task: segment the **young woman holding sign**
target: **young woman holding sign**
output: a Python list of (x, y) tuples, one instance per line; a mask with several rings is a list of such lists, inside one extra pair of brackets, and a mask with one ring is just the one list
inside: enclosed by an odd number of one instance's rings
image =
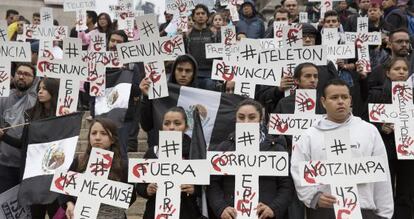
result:
[[(414, 168), (414, 161), (403, 160), (398, 161), (397, 154), (398, 149), (401, 153), (405, 153), (403, 147), (397, 148), (394, 135), (394, 130), (399, 128), (391, 123), (373, 123), (378, 129), (386, 147), (389, 164), (392, 185), (396, 185), (394, 189), (396, 195), (395, 197), (394, 218), (411, 218), (412, 216), (411, 210), (414, 205), (410, 197), (412, 197), (414, 193), (412, 186), (414, 182), (414, 178), (411, 174), (407, 174)], [(369, 90), (368, 103), (375, 103), (392, 104), (392, 82), (397, 81), (407, 81), (409, 74), (409, 63), (404, 57), (394, 57), (385, 66), (386, 77), (383, 86), (374, 87)], [(369, 114), (370, 118), (375, 117), (375, 114)], [(394, 100), (394, 104), (398, 104), (398, 100)], [(412, 102), (407, 104), (412, 105)], [(410, 139), (406, 142), (409, 143)], [(407, 153), (411, 153), (408, 150)]]
[[(164, 115), (162, 126), (162, 131), (179, 131), (183, 132), (182, 153), (183, 159), (189, 159), (191, 139), (185, 132), (188, 129), (187, 116), (183, 108), (181, 107), (171, 107)], [(180, 219), (194, 219), (203, 218), (201, 214), (198, 206), (196, 201), (197, 197), (197, 193), (194, 185), (181, 185), (181, 198), (180, 215)], [(155, 199), (157, 190), (157, 186), (155, 183), (145, 184), (137, 184), (137, 191), (139, 195), (147, 199), (146, 208), (144, 214), (143, 219), (155, 219)], [(149, 159), (153, 158), (157, 158), (157, 154), (156, 147), (151, 147), (153, 148), (149, 148), (144, 157)]]
[[(128, 165), (121, 157), (120, 146), (119, 146), (117, 130), (115, 123), (108, 119), (102, 118), (97, 118), (92, 123), (89, 129), (88, 135), (89, 137), (88, 147), (84, 153), (75, 158), (69, 170), (81, 173), (86, 170), (92, 148), (95, 147), (107, 150), (114, 152), (112, 164), (108, 178), (111, 180), (127, 183), (128, 181)], [(126, 219), (125, 209), (115, 207), (104, 204), (101, 204), (97, 219), (98, 218), (118, 218), (116, 219), (124, 218)], [(66, 217), (69, 219), (74, 219), (74, 210), (76, 201), (75, 197), (62, 195), (59, 200), (62, 207), (66, 209)], [(130, 204), (134, 203), (136, 197), (134, 191)]]
[[(259, 182), (259, 203), (257, 207), (258, 218), (263, 219), (285, 218), (285, 214), (293, 196), (293, 183), (291, 177), (260, 177)], [(210, 176), (210, 185), (207, 190), (207, 197), (210, 209), (213, 213), (209, 218), (232, 219), (236, 218), (237, 214), (234, 204), (235, 176)], [(236, 123), (259, 123), (263, 121), (263, 108), (261, 104), (251, 99), (246, 99), (239, 104), (236, 114)], [(286, 142), (284, 138), (277, 138), (266, 134), (267, 131), (264, 125), (261, 125), (260, 136), (260, 151), (286, 151)], [(227, 140), (223, 141), (217, 148), (208, 148), (212, 151), (235, 151), (235, 133), (231, 133)]]

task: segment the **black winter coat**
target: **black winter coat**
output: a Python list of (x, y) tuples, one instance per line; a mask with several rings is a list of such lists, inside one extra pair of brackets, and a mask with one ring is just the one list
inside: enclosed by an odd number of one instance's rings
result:
[[(269, 206), (274, 211), (275, 217), (273, 218), (283, 219), (292, 200), (294, 188), (292, 180), (290, 176), (286, 177), (277, 177), (263, 176), (259, 178), (259, 201)], [(234, 206), (234, 196), (235, 176), (210, 176), (210, 185), (207, 190), (207, 198), (209, 206), (214, 215), (208, 215), (212, 218), (219, 218), (224, 209), (230, 206)], [(270, 135), (268, 135), (260, 145), (260, 151), (286, 151), (286, 143), (283, 138), (277, 138), (277, 139)], [(210, 148), (211, 150), (218, 151), (234, 151), (235, 147), (234, 132), (223, 142), (216, 148)]]

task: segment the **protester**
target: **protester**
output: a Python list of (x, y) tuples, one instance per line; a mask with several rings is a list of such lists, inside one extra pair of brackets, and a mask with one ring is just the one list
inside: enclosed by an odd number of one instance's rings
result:
[(299, 23), (299, 13), (298, 4), (297, 0), (282, 0), (281, 3), (282, 6), (289, 11), (290, 17), (290, 23)]
[[(96, 29), (89, 30), (89, 28), (88, 28), (88, 32), (78, 32), (78, 37), (82, 39), (82, 44), (85, 45), (90, 45), (91, 37), (92, 36), (97, 33), (105, 33), (107, 38), (111, 32), (115, 30), (114, 26), (109, 14), (105, 13), (102, 13), (98, 15), (97, 20), (97, 25)], [(91, 15), (90, 21), (88, 27), (92, 28), (93, 28), (94, 24), (92, 23), (94, 22), (93, 17), (93, 13), (89, 14)]]
[[(391, 179), (392, 185), (395, 185), (395, 209), (394, 218), (411, 218), (413, 215), (412, 211), (414, 203), (412, 201), (410, 197), (414, 194), (414, 190), (411, 189), (414, 179), (411, 175), (406, 173), (414, 167), (413, 161), (405, 160), (398, 160), (396, 152), (397, 149), (395, 141), (394, 131), (396, 127), (391, 123), (374, 123), (380, 133), (386, 147), (391, 175)], [(383, 85), (377, 87), (373, 87), (370, 91), (368, 101), (370, 103), (375, 103), (392, 104), (392, 82), (396, 81), (405, 82), (408, 78), (408, 61), (402, 57), (395, 57), (388, 61), (385, 69), (386, 77)]]
[(357, 30), (357, 19), (360, 17), (368, 17), (368, 11), (370, 4), (370, 0), (358, 0), (357, 2), (356, 0), (358, 7), (358, 12), (348, 17), (347, 21), (344, 23), (342, 23), (345, 31), (352, 32), (356, 32)]
[[(276, 10), (275, 9), (274, 18), (274, 22), (289, 22), (290, 15), (288, 10), (284, 8), (280, 8)], [(274, 32), (274, 28), (273, 23), (267, 29), (264, 35), (264, 38), (274, 38), (275, 36)]]
[(35, 25), (40, 25), (41, 20), (40, 15), (40, 13), (39, 12), (35, 12), (34, 14), (33, 12), (32, 19), (32, 24)]
[[(308, 219), (326, 219), (335, 218), (333, 206), (336, 202), (336, 198), (331, 194), (335, 191), (330, 191), (330, 185), (305, 186), (301, 186), (301, 180), (303, 177), (303, 169), (299, 169), (299, 164), (303, 161), (312, 161), (327, 160), (327, 152), (325, 149), (324, 134), (329, 131), (338, 130), (349, 130), (350, 134), (350, 145), (359, 145), (358, 149), (352, 150), (352, 157), (356, 158), (360, 157), (381, 156), (387, 156), (384, 144), (375, 126), (364, 121), (357, 117), (352, 115), (351, 110), (351, 99), (350, 90), (346, 82), (339, 79), (334, 79), (327, 83), (322, 93), (321, 102), (326, 110), (327, 114), (322, 119), (318, 120), (314, 126), (308, 129), (302, 134), (299, 142), (296, 146), (292, 153), (291, 166), (291, 173), (295, 183), (295, 187), (299, 198), (309, 209), (307, 216)], [(363, 218), (391, 218), (393, 214), (393, 195), (390, 181), (359, 184), (357, 186), (359, 196), (358, 198), (360, 205)], [(389, 174), (388, 165), (385, 170), (388, 176)]]
[[(25, 118), (25, 122), (35, 121), (52, 117), (55, 117), (56, 113), (58, 95), (59, 87), (59, 80), (50, 78), (46, 78), (41, 80), (37, 89), (38, 91), (37, 100), (33, 108), (32, 108), (24, 112)], [(0, 136), (3, 136), (2, 140), (9, 145), (18, 149), (21, 151), (21, 158), (19, 162), (20, 166), (20, 171), (19, 181), (23, 175), (24, 168), (26, 164), (26, 155), (28, 143), (28, 139), (29, 133), (28, 125), (26, 125), (23, 130), (22, 134), (20, 138), (18, 138), (11, 136), (6, 132), (5, 134), (0, 129)], [(54, 216), (59, 206), (57, 200), (56, 200), (51, 203), (47, 204), (34, 204), (30, 206), (32, 218), (44, 218), (47, 212), (49, 218)], [(17, 74), (21, 74), (28, 73), (30, 72), (24, 72), (20, 73), (19, 68)], [(64, 114), (68, 113), (68, 108), (63, 111)]]
[(264, 23), (263, 21), (258, 15), (256, 10), (254, 1), (250, 0), (245, 0), (243, 4), (242, 3), (241, 8), (239, 12), (240, 19), (236, 25), (236, 32), (242, 32), (246, 34), (247, 38), (257, 39), (262, 38), (264, 37), (265, 29)]
[[(29, 63), (19, 63), (16, 68), (12, 82), (14, 85), (14, 90), (12, 88), (8, 97), (0, 97), (0, 113), (1, 117), (0, 122), (0, 127), (3, 128), (10, 126), (19, 125), (25, 123), (25, 116), (24, 112), (33, 107), (36, 101), (37, 95), (36, 89), (37, 87), (36, 73), (34, 67)], [(21, 156), (21, 151), (4, 142), (4, 139), (0, 137), (0, 194), (20, 183), (20, 170), (22, 157)], [(23, 129), (21, 128), (15, 128), (7, 130), (7, 134), (18, 139), (22, 135)]]
[(220, 34), (221, 27), (226, 25), (224, 18), (224, 16), (220, 13), (216, 13), (211, 16), (211, 22), (210, 29), (215, 35)]
[(166, 22), (161, 24), (159, 27), (160, 36), (162, 37), (163, 36), (167, 36), (167, 32), (165, 30), (172, 20), (173, 19), (173, 15), (168, 13), (165, 11), (164, 10), (164, 15)]
[[(109, 173), (109, 179), (115, 181), (126, 183), (128, 182), (128, 165), (127, 161), (122, 159), (117, 131), (117, 127), (115, 123), (108, 119), (102, 118), (94, 120), (89, 127), (88, 136), (88, 146), (85, 152), (75, 158), (69, 170), (81, 173), (86, 171), (92, 148), (98, 148), (114, 152), (111, 169)], [(125, 209), (119, 208), (104, 204), (101, 204), (99, 210), (97, 218), (122, 218), (127, 219)], [(76, 203), (76, 198), (71, 196), (66, 196), (62, 195), (59, 201), (66, 210), (66, 215), (67, 219), (74, 219), (74, 211)], [(131, 204), (135, 202), (135, 190), (131, 199)]]
[[(185, 133), (189, 127), (186, 113), (182, 107), (173, 107), (164, 114), (162, 125), (162, 131), (178, 131), (183, 133), (182, 144), (182, 155), (183, 159), (190, 159), (190, 150), (191, 138), (187, 135)], [(181, 187), (181, 196), (180, 219), (188, 219), (203, 218), (197, 204), (197, 197), (201, 195), (194, 185), (183, 184)], [(138, 184), (137, 189), (138, 194), (147, 200), (143, 219), (151, 219), (155, 218), (155, 199), (157, 191), (157, 186), (162, 186), (155, 183), (146, 183), (144, 184)], [(150, 147), (145, 154), (143, 158), (150, 159), (157, 159), (159, 147)]]

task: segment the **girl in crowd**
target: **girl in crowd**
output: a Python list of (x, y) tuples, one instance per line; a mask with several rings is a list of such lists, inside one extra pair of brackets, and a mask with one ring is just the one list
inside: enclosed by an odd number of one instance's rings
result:
[[(259, 204), (257, 207), (257, 211), (259, 218), (268, 219), (276, 218), (281, 219), (285, 218), (285, 215), (292, 198), (294, 189), (291, 177), (266, 177), (259, 178)], [(236, 218), (237, 214), (236, 210), (233, 206), (235, 180), (235, 176), (211, 176), (210, 181), (210, 185), (207, 190), (207, 199), (213, 215), (209, 214), (210, 218), (231, 219)], [(251, 99), (247, 99), (238, 104), (236, 115), (236, 123), (260, 123), (263, 121), (263, 108), (260, 103)], [(266, 128), (261, 123), (260, 137), (260, 151), (286, 151), (286, 142), (284, 138), (280, 137), (276, 138), (266, 134)], [(210, 148), (211, 151), (235, 151), (235, 134), (233, 133), (216, 148)]]
[[(55, 117), (57, 102), (57, 97), (59, 89), (59, 80), (50, 78), (43, 78), (40, 82), (37, 88), (38, 94), (37, 100), (33, 108), (30, 109), (25, 112), (25, 118), (26, 122), (34, 121), (48, 118)], [(22, 149), (21, 150), (22, 157), (21, 162), (21, 169), (24, 170), (25, 165), (28, 142), (29, 130), (27, 124), (23, 130), (21, 138), (17, 139), (10, 136), (5, 133), (0, 129), (0, 138), (3, 134), (2, 140), (14, 147)], [(49, 216), (49, 218), (53, 217), (57, 210), (59, 206), (56, 200), (52, 203), (43, 205), (38, 204), (30, 205), (31, 213), (33, 218), (45, 218), (46, 212)], [(68, 111), (64, 110), (65, 114)], [(23, 176), (23, 173), (20, 174)]]
[[(414, 192), (412, 188), (414, 181), (412, 174), (408, 174), (414, 167), (413, 161), (405, 160), (397, 160), (397, 151), (402, 154), (411, 153), (405, 147), (401, 146), (396, 147), (396, 144), (394, 134), (395, 126), (391, 123), (373, 123), (378, 129), (386, 146), (387, 154), (391, 176), (391, 180), (395, 195), (395, 199), (394, 218), (411, 218), (412, 216), (411, 210), (413, 206), (412, 198)], [(377, 103), (392, 104), (392, 82), (399, 81), (407, 81), (409, 74), (408, 70), (409, 68), (409, 63), (404, 57), (394, 57), (385, 66), (386, 77), (383, 85), (378, 87), (373, 87), (369, 92), (368, 103)], [(378, 116), (373, 112), (368, 115), (372, 118)]]
[[(89, 139), (87, 150), (82, 154), (75, 158), (69, 170), (82, 173), (86, 170), (92, 148), (95, 147), (107, 150), (114, 152), (112, 164), (108, 178), (111, 180), (127, 183), (128, 181), (128, 165), (126, 161), (122, 160), (118, 139), (117, 130), (115, 123), (108, 119), (104, 118), (97, 118), (92, 122), (88, 133)], [(111, 206), (105, 204), (101, 204), (97, 219), (108, 218), (126, 218), (125, 209)], [(74, 210), (76, 202), (76, 198), (69, 196), (63, 196), (60, 197), (60, 201), (63, 207), (66, 208), (66, 217), (69, 219), (74, 219)], [(135, 190), (131, 200), (131, 205), (135, 200)]]
[(221, 27), (226, 25), (225, 23), (224, 16), (220, 13), (216, 13), (212, 16), (211, 20), (211, 24), (210, 29), (214, 34), (219, 34), (220, 32)]
[[(179, 131), (183, 133), (182, 151), (182, 155), (184, 159), (189, 159), (191, 139), (188, 135), (184, 134), (188, 128), (187, 115), (182, 107), (171, 107), (164, 115), (162, 126), (162, 131)], [(193, 219), (202, 218), (199, 208), (196, 201), (198, 192), (196, 194), (194, 185), (181, 185), (181, 196), (180, 219)], [(139, 195), (147, 199), (146, 208), (144, 214), (143, 219), (151, 219), (155, 218), (155, 199), (157, 190), (157, 186), (154, 182), (149, 184), (138, 184), (137, 189)], [(144, 156), (144, 158), (150, 159), (157, 158), (158, 151), (158, 147), (150, 147)]]

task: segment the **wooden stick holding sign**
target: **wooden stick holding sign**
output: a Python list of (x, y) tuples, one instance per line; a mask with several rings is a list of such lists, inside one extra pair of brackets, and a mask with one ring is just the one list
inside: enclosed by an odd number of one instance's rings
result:
[(77, 196), (77, 200), (74, 211), (74, 219), (89, 218), (97, 218), (100, 206), (101, 203), (125, 209), (129, 208), (130, 203), (133, 191), (133, 185), (116, 181), (108, 180), (108, 178), (113, 159), (113, 152), (93, 147), (91, 151), (86, 171), (83, 173), (79, 173), (71, 171), (56, 171), (53, 178), (50, 190), (59, 193), (73, 196)]
[(299, 172), (303, 177), (300, 182), (302, 186), (330, 185), (330, 189), (331, 193), (336, 199), (334, 206), (336, 218), (343, 218), (362, 219), (357, 184), (380, 182), (387, 181), (389, 177), (387, 173), (388, 166), (386, 156), (382, 156), (360, 157), (356, 158), (351, 147), (349, 129), (339, 129), (341, 130), (326, 131), (324, 135), (325, 148), (327, 160), (313, 160), (301, 162), (298, 164)]
[(300, 139), (302, 133), (307, 129), (313, 125), (316, 121), (323, 116), (315, 114), (316, 105), (317, 101), (316, 96), (316, 89), (297, 89), (295, 97), (295, 109), (293, 114), (270, 114), (269, 123), (269, 134), (282, 135), (292, 135), (292, 146), (294, 146)]
[(37, 64), (37, 68), (38, 76), (45, 77), (56, 78), (60, 79), (60, 84), (56, 115), (58, 116), (68, 113), (63, 111), (66, 107), (70, 112), (76, 112), (78, 100), (78, 96), (80, 81), (86, 81), (88, 74), (88, 67), (86, 63), (81, 60), (82, 44), (80, 39), (74, 38), (66, 38), (63, 43), (64, 59), (60, 60), (56, 59), (51, 60), (48, 58), (40, 57)]
[(148, 183), (157, 183), (157, 188), (155, 210), (155, 218), (179, 219), (181, 202), (181, 184), (202, 185), (209, 185), (209, 176), (207, 168), (208, 164), (208, 160), (182, 160), (182, 139), (183, 133), (175, 131), (160, 131), (159, 134), (158, 159), (129, 159), (129, 182)]
[[(235, 185), (234, 204), (237, 214), (237, 219), (245, 219), (258, 218), (256, 212), (259, 201), (259, 176), (288, 176), (289, 160), (287, 152), (264, 151), (260, 151), (260, 132), (258, 123), (236, 123), (236, 134), (235, 138), (236, 146), (236, 150), (223, 152), (213, 151), (207, 152), (207, 159), (210, 161), (211, 175), (235, 175)], [(249, 163), (244, 160), (253, 160), (258, 162)]]
[(413, 93), (412, 86), (410, 86), (408, 82), (392, 82), (392, 104), (385, 104), (369, 103), (369, 118), (371, 122), (392, 123), (394, 124), (394, 132), (396, 147), (397, 154), (399, 159), (414, 159), (414, 116)]

